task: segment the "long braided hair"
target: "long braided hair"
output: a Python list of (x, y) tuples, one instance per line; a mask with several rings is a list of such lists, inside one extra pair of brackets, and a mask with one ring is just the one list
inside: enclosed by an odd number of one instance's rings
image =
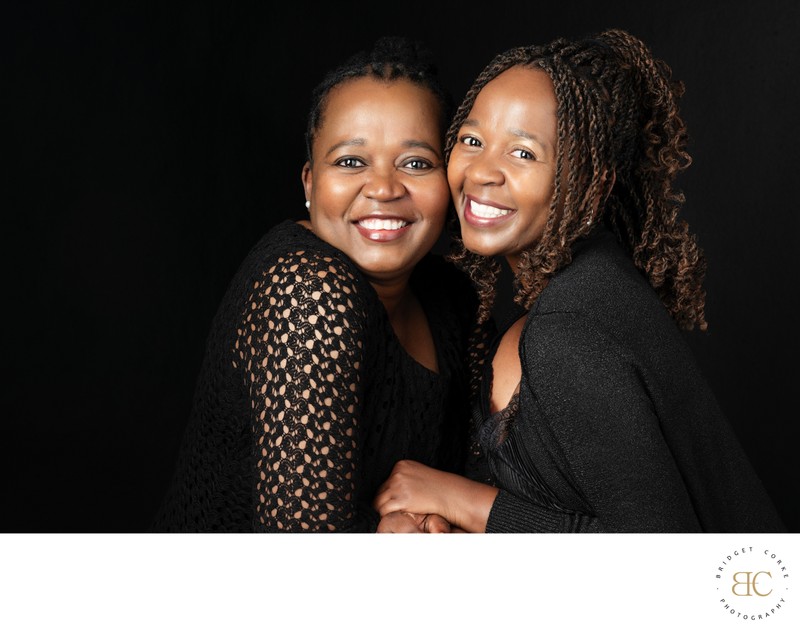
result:
[[(542, 239), (521, 254), (518, 268), (514, 270), (515, 302), (529, 309), (556, 271), (571, 261), (571, 245), (579, 238), (587, 235), (598, 221), (608, 226), (655, 290), (680, 329), (705, 328), (703, 281), (707, 265), (686, 221), (678, 217), (685, 196), (673, 186), (676, 176), (692, 162), (686, 148), (688, 138), (685, 124), (679, 114), (678, 101), (684, 92), (683, 84), (672, 79), (668, 64), (654, 57), (643, 42), (624, 31), (615, 29), (581, 40), (558, 39), (546, 45), (518, 47), (496, 55), (475, 80), (455, 114), (447, 135), (445, 152), (448, 160), (463, 121), (468, 115), (481, 88), (504, 71), (517, 65), (538, 68), (550, 75), (556, 95), (558, 149), (554, 192)], [(469, 274), (480, 296), (480, 319), (489, 318), (501, 267), (496, 259), (469, 253), (460, 237), (457, 218), (452, 218), (453, 248), (449, 258)]]

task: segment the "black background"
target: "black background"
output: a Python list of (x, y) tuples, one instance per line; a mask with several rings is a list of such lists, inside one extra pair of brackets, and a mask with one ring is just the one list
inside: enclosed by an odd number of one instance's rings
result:
[(269, 10), (262, 3), (206, 2), (109, 2), (109, 6), (28, 2), (3, 12), (4, 195), (4, 276), (8, 290), (4, 308), (3, 526), (5, 532), (138, 532), (145, 529), (165, 487), (185, 422), (208, 326), (227, 283), (246, 251), (273, 223), (305, 214), (300, 176), (308, 93), (328, 68), (382, 34), (404, 34), (427, 41), (456, 100), (492, 55), (512, 46), (620, 26), (642, 38), (688, 86), (682, 110), (689, 127), (694, 163), (679, 182), (687, 196), (686, 215), (708, 257), (708, 332), (686, 334), (720, 402), (791, 531), (800, 531), (797, 453), (797, 296), (796, 262), (800, 46), (800, 5), (793, 0), (760, 2), (586, 2), (455, 3), (328, 4), (322, 9), (301, 2)]

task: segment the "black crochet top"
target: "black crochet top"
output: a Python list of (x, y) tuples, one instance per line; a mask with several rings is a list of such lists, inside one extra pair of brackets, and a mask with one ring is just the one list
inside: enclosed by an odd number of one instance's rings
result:
[(249, 253), (230, 285), (213, 322), (189, 420), (173, 480), (151, 529), (155, 531), (209, 532), (218, 531), (372, 532), (379, 518), (369, 504), (398, 459), (413, 459), (435, 467), (460, 473), (466, 448), (468, 409), (467, 345), (476, 310), (474, 291), (465, 276), (433, 253), (418, 264), (410, 283), (427, 316), (437, 353), (438, 374), (420, 365), (401, 346), (373, 287), (344, 254), (293, 221), (285, 221), (269, 231)]

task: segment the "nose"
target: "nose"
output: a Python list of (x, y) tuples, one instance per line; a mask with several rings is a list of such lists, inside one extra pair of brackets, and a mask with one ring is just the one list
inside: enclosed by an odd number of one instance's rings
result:
[(464, 170), (465, 177), (472, 182), (479, 185), (498, 185), (503, 183), (504, 179), (504, 174), (498, 163), (497, 158), (490, 151), (484, 150), (469, 158)]
[(392, 165), (387, 167), (373, 168), (370, 172), (367, 180), (362, 189), (363, 194), (367, 197), (379, 201), (390, 201), (404, 196), (407, 191), (401, 179), (400, 175)]

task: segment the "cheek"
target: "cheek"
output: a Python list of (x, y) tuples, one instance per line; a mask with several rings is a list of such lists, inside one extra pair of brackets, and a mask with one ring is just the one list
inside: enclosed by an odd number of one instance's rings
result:
[(434, 221), (444, 221), (450, 201), (450, 191), (446, 179), (443, 177), (436, 182), (426, 183), (426, 185), (417, 188), (414, 194), (418, 211), (427, 219)]
[(328, 170), (323, 170), (315, 176), (314, 185), (314, 193), (318, 200), (326, 202), (324, 206), (334, 211), (338, 206), (346, 203), (359, 193), (360, 183), (356, 178), (338, 176), (335, 173)]
[[(550, 205), (554, 189), (552, 179), (548, 173), (532, 173), (525, 177), (514, 180), (513, 185), (514, 193), (520, 204), (525, 206), (533, 215), (546, 217), (549, 212)], [(513, 184), (509, 177), (509, 185)]]
[(320, 191), (319, 199), (325, 203), (322, 205), (326, 212), (335, 212), (352, 196), (346, 183), (338, 182), (330, 179), (316, 190)]

